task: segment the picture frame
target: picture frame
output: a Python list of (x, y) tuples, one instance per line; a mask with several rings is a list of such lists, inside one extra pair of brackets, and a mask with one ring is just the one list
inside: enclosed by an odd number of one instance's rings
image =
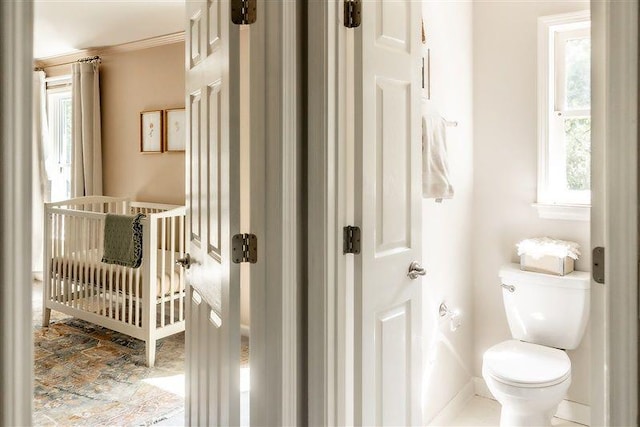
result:
[(145, 153), (161, 153), (163, 150), (163, 141), (164, 137), (163, 126), (163, 114), (162, 110), (153, 110), (149, 111), (144, 111), (140, 113), (140, 152)]
[(164, 150), (167, 152), (184, 152), (186, 145), (186, 121), (185, 108), (164, 109)]

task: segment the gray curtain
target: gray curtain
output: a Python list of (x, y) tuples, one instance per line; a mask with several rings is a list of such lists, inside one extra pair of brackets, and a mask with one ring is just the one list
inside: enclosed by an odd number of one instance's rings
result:
[(102, 195), (102, 156), (99, 81), (99, 61), (90, 61), (88, 62), (80, 62), (72, 64), (72, 101), (73, 123), (72, 127), (73, 149), (71, 180), (71, 197), (77, 197), (95, 195)]
[(48, 182), (47, 167), (49, 140), (46, 109), (46, 96), (45, 75), (44, 71), (35, 71), (33, 77), (33, 107), (32, 130), (32, 252), (32, 271), (37, 279), (41, 280), (41, 276), (43, 265), (43, 226), (44, 216), (43, 203), (48, 200)]

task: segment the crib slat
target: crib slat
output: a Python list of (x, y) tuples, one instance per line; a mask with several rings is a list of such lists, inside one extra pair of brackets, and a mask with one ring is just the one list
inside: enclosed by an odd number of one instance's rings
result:
[(118, 321), (121, 314), (120, 310), (121, 306), (120, 301), (122, 281), (122, 273), (123, 267), (119, 266), (115, 266), (115, 298), (114, 305), (115, 303), (114, 317)]
[(77, 283), (78, 291), (77, 298), (78, 296), (78, 308), (84, 311), (86, 303), (86, 287), (87, 282), (86, 267), (88, 263), (88, 243), (89, 245), (87, 231), (88, 218), (84, 217), (80, 217), (79, 220), (79, 239), (82, 243), (82, 249), (79, 266), (79, 279)]
[(175, 303), (174, 296), (178, 295), (177, 293), (175, 277), (175, 265), (176, 236), (175, 223), (176, 217), (174, 216), (170, 218), (170, 259), (169, 261), (170, 269), (170, 322), (171, 324), (175, 323)]
[(127, 294), (128, 298), (128, 323), (132, 325), (132, 308), (133, 310), (132, 302), (134, 297), (133, 292), (133, 287), (134, 269), (129, 269), (128, 284)]
[(113, 266), (111, 263), (109, 266), (109, 272), (108, 276), (109, 276), (108, 280), (109, 304), (108, 314), (110, 318), (114, 318), (113, 301)]
[(89, 276), (90, 272), (91, 243), (92, 245), (90, 228), (91, 224), (91, 220), (88, 218), (83, 218), (83, 231), (84, 239), (86, 239), (86, 244), (84, 257), (83, 274), (82, 285), (83, 283), (82, 298), (82, 304), (81, 306), (83, 311), (88, 311), (88, 294), (91, 280)]
[[(166, 268), (166, 230), (167, 226), (166, 222), (166, 218), (163, 217), (161, 220), (161, 244), (160, 248), (161, 264), (161, 271), (160, 275), (161, 279), (160, 291), (161, 311), (160, 318), (161, 316), (161, 327), (165, 327), (165, 292), (166, 286), (165, 288), (166, 274), (165, 276)], [(153, 294), (152, 297), (156, 297)]]
[(89, 246), (91, 250), (89, 254), (89, 262), (91, 266), (89, 270), (90, 283), (88, 291), (89, 303), (90, 307), (95, 311), (94, 292), (96, 283), (99, 279), (98, 275), (99, 273), (99, 269), (95, 261), (97, 254), (97, 231), (99, 222), (93, 219), (89, 221), (89, 234), (90, 244)]
[(126, 302), (127, 292), (126, 294), (127, 288), (126, 290), (127, 277), (129, 268), (122, 268), (121, 285), (120, 283), (121, 293), (120, 297), (121, 305), (120, 315), (122, 323), (126, 323), (126, 310), (127, 306)]
[(69, 225), (70, 227), (70, 267), (71, 269), (69, 277), (70, 281), (69, 286), (70, 291), (68, 297), (69, 304), (74, 308), (76, 308), (75, 288), (75, 284), (77, 280), (77, 276), (76, 269), (78, 261), (77, 228), (77, 222), (76, 217), (70, 217)]
[[(99, 273), (101, 277), (97, 290), (99, 302), (99, 309), (103, 316), (107, 316), (107, 300), (106, 302), (107, 294), (107, 270), (102, 264)], [(104, 247), (104, 222), (100, 220), (99, 235), (98, 233), (99, 243), (100, 247)]]
[(58, 266), (57, 265), (56, 296), (56, 302), (62, 302), (62, 292), (64, 272), (63, 253), (63, 239), (62, 241), (63, 233), (63, 224), (62, 217), (59, 215), (56, 216), (57, 221), (56, 230), (57, 230), (56, 243), (57, 247), (56, 254), (58, 258), (57, 262)]
[[(179, 300), (179, 320), (183, 321), (185, 317), (184, 309), (185, 299), (187, 297), (187, 293), (185, 288), (184, 277), (184, 269), (181, 268), (179, 271), (180, 279), (180, 287), (181, 297)], [(179, 256), (180, 258), (184, 257), (185, 253), (185, 216), (181, 215), (179, 218)]]
[(140, 268), (137, 268), (135, 274), (135, 287), (136, 291), (135, 292), (134, 323), (136, 326), (140, 326), (140, 297), (141, 297), (140, 290), (140, 285), (141, 281), (140, 276)]
[(77, 235), (76, 240), (79, 245), (77, 251), (77, 274), (74, 286), (75, 288), (74, 300), (76, 301), (76, 307), (81, 310), (83, 302), (82, 295), (82, 290), (84, 287), (84, 273), (83, 271), (84, 261), (86, 254), (86, 239), (83, 233), (84, 216), (76, 218)]
[(59, 230), (58, 215), (54, 213), (51, 214), (52, 220), (52, 261), (53, 267), (55, 274), (52, 274), (52, 283), (51, 296), (54, 301), (57, 301), (58, 290), (58, 280), (60, 271), (59, 258)]
[(59, 235), (58, 240), (59, 249), (58, 253), (59, 257), (59, 287), (58, 291), (59, 295), (59, 299), (58, 302), (63, 303), (63, 299), (64, 277), (65, 273), (64, 252), (64, 222), (62, 216), (59, 219), (58, 231)]
[(64, 270), (63, 281), (64, 285), (63, 292), (63, 302), (68, 306), (69, 292), (69, 252), (69, 245), (70, 235), (69, 222), (69, 218), (63, 218), (63, 227), (64, 239), (62, 243), (63, 247), (63, 256)]

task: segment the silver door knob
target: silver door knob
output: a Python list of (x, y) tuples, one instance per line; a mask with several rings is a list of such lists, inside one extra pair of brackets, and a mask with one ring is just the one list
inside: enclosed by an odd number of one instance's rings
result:
[(184, 257), (179, 259), (175, 261), (176, 264), (181, 266), (185, 268), (185, 269), (189, 269), (193, 261), (188, 252)]
[(426, 271), (417, 261), (413, 261), (409, 266), (409, 270), (407, 275), (410, 279), (414, 280), (418, 278), (420, 276), (424, 276), (426, 275)]

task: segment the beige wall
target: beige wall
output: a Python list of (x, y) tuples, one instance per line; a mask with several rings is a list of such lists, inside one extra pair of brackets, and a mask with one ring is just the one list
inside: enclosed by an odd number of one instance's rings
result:
[[(471, 259), (471, 214), (473, 198), (473, 169), (472, 60), (472, 2), (427, 1), (423, 5), (423, 13), (428, 44), (431, 50), (431, 86), (432, 100), (427, 102), (447, 120), (458, 122), (458, 126), (447, 128), (449, 164), (455, 197), (438, 204), (432, 199), (423, 199), (423, 262), (427, 272), (423, 286), (424, 321), (423, 325), (424, 341), (425, 392), (423, 396), (424, 418), (425, 423), (430, 422), (471, 378), (473, 370), (473, 327)], [(463, 322), (459, 329), (452, 333), (448, 321), (441, 321), (438, 315), (438, 307), (444, 300), (451, 309), (461, 310)]]
[(111, 196), (124, 196), (143, 201), (184, 204), (185, 198), (185, 158), (183, 153), (140, 154), (139, 117), (140, 111), (184, 107), (184, 42), (146, 49), (102, 56), (101, 73), (101, 92), (104, 194)]
[[(589, 270), (589, 222), (538, 219), (537, 211), (530, 205), (536, 201), (537, 171), (536, 83), (537, 17), (589, 9), (588, 1), (523, 2), (511, 1), (475, 1), (473, 14), (474, 84), (474, 234), (473, 271), (475, 318), (474, 375), (481, 378), (482, 354), (491, 346), (510, 337), (497, 274), (501, 264), (518, 261), (514, 244), (523, 238), (547, 235), (561, 239), (574, 240), (582, 246), (584, 256), (577, 262), (577, 270)], [(568, 394), (568, 399), (587, 404), (590, 400), (589, 389), (589, 336), (586, 336), (578, 350), (569, 352), (572, 363), (572, 384)], [(465, 259), (460, 259), (460, 265), (464, 266)]]

